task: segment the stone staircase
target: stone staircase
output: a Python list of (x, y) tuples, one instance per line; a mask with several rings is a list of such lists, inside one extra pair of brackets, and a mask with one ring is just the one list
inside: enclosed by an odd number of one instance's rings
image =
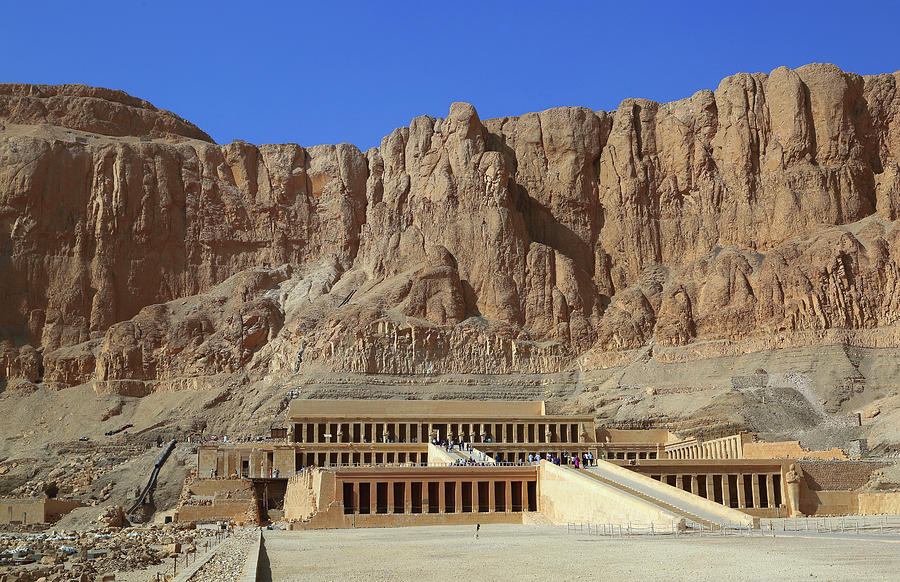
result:
[(705, 528), (712, 528), (718, 526), (718, 524), (710, 520), (701, 517), (680, 507), (671, 504), (646, 493), (639, 491), (624, 484), (604, 477), (589, 469), (578, 469), (577, 471), (599, 482), (622, 491), (667, 511), (684, 518), (687, 526), (698, 526), (702, 525)]

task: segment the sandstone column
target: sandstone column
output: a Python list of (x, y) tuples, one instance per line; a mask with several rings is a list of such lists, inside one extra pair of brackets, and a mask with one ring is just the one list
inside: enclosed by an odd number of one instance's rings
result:
[(353, 490), (352, 496), (353, 508), (353, 514), (359, 514), (360, 498), (360, 482), (353, 482), (352, 486)]
[(512, 511), (512, 483), (510, 480), (506, 480), (504, 489), (505, 495), (505, 512), (508, 513)]
[(472, 484), (472, 512), (475, 513), (479, 512), (480, 507), (479, 498), (479, 483), (476, 479)]
[(490, 512), (496, 512), (496, 488), (495, 481), (489, 481), (488, 492), (488, 506)]
[(457, 481), (455, 489), (455, 513), (462, 513), (462, 481)]
[(691, 493), (695, 495), (699, 495), (698, 476), (694, 474), (690, 475), (691, 485)]
[(741, 473), (737, 475), (737, 486), (738, 508), (742, 509), (747, 507), (746, 502), (744, 484), (744, 474)]
[(676, 477), (676, 483), (675, 485), (677, 489), (683, 490), (684, 482), (683, 483), (684, 477), (685, 476), (681, 474), (677, 474)]
[(757, 508), (761, 507), (760, 502), (760, 495), (759, 488), (758, 475), (754, 473), (755, 474), (751, 474), (751, 483), (753, 508)]
[(395, 502), (394, 493), (394, 482), (387, 482), (387, 513), (392, 514), (394, 513)]
[(766, 473), (766, 483), (767, 497), (768, 507), (772, 508), (775, 507), (775, 500), (774, 481), (772, 473)]
[(730, 487), (730, 478), (728, 474), (724, 474), (720, 476), (722, 480), (723, 504), (724, 506), (729, 507), (731, 506)]

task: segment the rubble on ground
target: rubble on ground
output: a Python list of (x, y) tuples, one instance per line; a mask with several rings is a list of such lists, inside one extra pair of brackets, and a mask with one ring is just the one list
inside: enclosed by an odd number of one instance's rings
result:
[(197, 529), (191, 524), (177, 525), (166, 524), (137, 527), (98, 527), (80, 531), (10, 532), (0, 533), (0, 582), (31, 582), (96, 581), (103, 575), (144, 569), (206, 548), (214, 542), (218, 531), (211, 529)]

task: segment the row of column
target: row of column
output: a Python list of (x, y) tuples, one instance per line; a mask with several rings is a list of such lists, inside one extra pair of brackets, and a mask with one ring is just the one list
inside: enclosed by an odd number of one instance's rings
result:
[(410, 451), (392, 452), (356, 452), (334, 451), (311, 451), (297, 453), (299, 457), (298, 466), (310, 466), (315, 465), (320, 467), (341, 464), (345, 465), (352, 464), (361, 464), (365, 465), (376, 464), (410, 463), (415, 464), (423, 464), (427, 462), (427, 453)]
[[(733, 501), (729, 479), (729, 475), (736, 476), (736, 507), (741, 509), (748, 508), (775, 507), (781, 504), (784, 497), (778, 490), (780, 486), (780, 474), (777, 484), (774, 473), (760, 473), (742, 474), (697, 474), (653, 475), (660, 481), (696, 495), (701, 495), (701, 479), (703, 484), (703, 497), (712, 501), (731, 507)], [(717, 499), (715, 493), (715, 476), (720, 478), (721, 499)], [(750, 486), (750, 495), (748, 500), (748, 479)], [(765, 505), (761, 502), (765, 499)]]
[(460, 440), (473, 443), (491, 442), (510, 443), (579, 442), (578, 423), (415, 423), (385, 422), (319, 423), (296, 423), (294, 440), (301, 443), (364, 442), (412, 442), (413, 437), (418, 442), (429, 442), (434, 438), (446, 440)]
[(740, 458), (741, 454), (739, 446), (739, 436), (733, 436), (706, 442), (700, 442), (672, 450), (667, 451), (668, 457), (672, 459), (727, 459)]
[(629, 459), (655, 459), (658, 457), (657, 452), (653, 451), (610, 451), (606, 458), (611, 459), (618, 459), (622, 460)]
[[(536, 511), (536, 480), (491, 480), (489, 481), (478, 481), (362, 482), (343, 483), (345, 514), (361, 514), (361, 484), (369, 485), (367, 511), (362, 514), (467, 513), (482, 513)], [(469, 510), (464, 506), (463, 485), (468, 483), (471, 488), (471, 496)], [(383, 505), (379, 505), (378, 492), (378, 485), (384, 485), (386, 489), (386, 498)], [(401, 483), (403, 489), (401, 506), (397, 504), (395, 483)], [(429, 484), (436, 484), (438, 500), (430, 499)], [(487, 500), (483, 499), (479, 484), (486, 484)], [(418, 484), (418, 496), (413, 497), (413, 484)], [(451, 496), (447, 492), (447, 483), (453, 484)]]

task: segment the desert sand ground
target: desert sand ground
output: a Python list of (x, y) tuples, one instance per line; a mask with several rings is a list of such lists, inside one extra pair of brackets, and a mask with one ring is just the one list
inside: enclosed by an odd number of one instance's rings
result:
[(819, 580), (845, 580), (864, 581), (897, 580), (900, 569), (900, 538), (896, 535), (876, 536), (756, 535), (752, 537), (649, 537), (613, 538), (567, 533), (565, 526), (491, 525), (482, 526), (479, 539), (475, 540), (473, 526), (422, 527), (294, 532), (265, 531), (266, 560), (260, 566), (270, 568), (271, 581), (320, 580), (515, 580), (613, 580), (620, 582), (635, 580), (686, 581), (776, 580), (780, 582)]

